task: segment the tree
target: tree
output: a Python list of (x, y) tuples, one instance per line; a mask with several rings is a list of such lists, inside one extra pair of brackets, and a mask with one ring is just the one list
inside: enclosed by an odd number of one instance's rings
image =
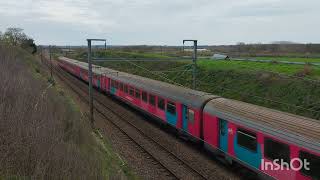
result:
[(280, 46), (279, 44), (271, 44), (270, 46), (270, 50), (273, 56), (276, 56)]
[(9, 44), (14, 46), (18, 46), (22, 44), (22, 42), (28, 39), (27, 35), (23, 32), (23, 29), (19, 28), (7, 28), (7, 29), (3, 36), (4, 40)]
[(19, 46), (34, 54), (37, 52), (37, 48), (35, 42), (34, 44), (34, 40), (26, 35), (21, 28), (7, 28), (6, 32), (2, 35), (2, 41), (3, 41), (8, 44), (14, 46)]
[(238, 53), (240, 53), (241, 54), (244, 49), (246, 45), (244, 42), (239, 42), (236, 44), (238, 48), (236, 49), (238, 49)]
[(37, 48), (36, 44), (35, 44), (33, 39), (31, 38), (27, 38), (29, 39), (24, 40), (21, 45), (22, 48), (27, 49), (25, 50), (32, 52), (30, 53), (35, 54), (37, 52)]

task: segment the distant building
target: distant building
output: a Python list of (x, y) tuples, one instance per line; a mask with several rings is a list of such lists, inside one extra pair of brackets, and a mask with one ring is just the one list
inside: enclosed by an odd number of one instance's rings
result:
[(67, 49), (65, 48), (60, 50), (63, 52), (74, 52), (76, 50), (71, 49)]
[[(208, 51), (209, 53), (210, 50), (202, 48), (198, 48), (197, 51), (199, 52), (203, 52)], [(191, 49), (184, 49), (184, 51), (192, 52), (195, 50)]]
[(62, 49), (61, 50), (64, 56), (66, 56), (71, 53), (75, 52), (75, 50), (68, 48), (70, 49), (64, 48)]
[(219, 54), (215, 54), (210, 58), (213, 60), (230, 60), (230, 57), (227, 55)]

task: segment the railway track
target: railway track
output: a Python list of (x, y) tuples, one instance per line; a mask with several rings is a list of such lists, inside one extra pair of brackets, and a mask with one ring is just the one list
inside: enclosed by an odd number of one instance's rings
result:
[[(106, 105), (94, 96), (94, 110), (101, 116), (106, 119), (116, 127), (125, 137), (133, 143), (145, 154), (152, 159), (154, 165), (156, 164), (162, 169), (163, 175), (169, 179), (183, 179), (186, 177), (193, 179), (210, 179), (199, 172), (199, 171), (192, 167), (186, 162), (168, 149), (159, 143), (153, 138), (149, 136), (145, 133), (139, 128), (137, 126), (126, 120), (126, 116), (118, 114), (117, 112), (110, 107)], [(83, 86), (79, 86), (75, 85), (74, 80), (80, 81), (63, 70), (55, 64), (53, 67), (56, 75), (61, 79), (66, 82), (67, 86), (73, 91), (84, 101), (88, 103), (88, 89)], [(140, 135), (133, 135), (133, 129)], [(121, 119), (121, 122), (117, 121)], [(132, 137), (135, 136), (136, 138)], [(180, 173), (183, 172), (184, 174)]]

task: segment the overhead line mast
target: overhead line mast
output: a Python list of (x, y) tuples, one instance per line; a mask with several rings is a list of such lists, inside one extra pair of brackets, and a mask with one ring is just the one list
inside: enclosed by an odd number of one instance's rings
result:
[(196, 89), (196, 71), (197, 61), (196, 63), (197, 59), (197, 52), (198, 40), (183, 40), (183, 50), (184, 52), (184, 48), (185, 42), (192, 42), (194, 43), (193, 50), (193, 59), (192, 74), (192, 80), (193, 78), (192, 87), (194, 89)]
[(106, 50), (106, 39), (87, 39), (88, 47), (88, 59), (89, 81), (89, 97), (90, 115), (90, 120), (92, 128), (94, 128), (94, 124), (93, 109), (93, 96), (92, 77), (93, 76), (92, 73), (92, 42), (95, 41), (100, 41), (104, 42), (104, 46)]

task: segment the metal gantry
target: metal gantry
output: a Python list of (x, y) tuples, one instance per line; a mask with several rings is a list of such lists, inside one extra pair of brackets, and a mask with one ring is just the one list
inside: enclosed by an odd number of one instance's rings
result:
[(89, 99), (90, 113), (89, 118), (91, 123), (92, 129), (94, 126), (93, 107), (93, 92), (92, 79), (93, 74), (92, 71), (92, 43), (93, 41), (97, 41), (104, 42), (104, 46), (106, 50), (106, 39), (87, 39), (88, 49), (88, 58), (89, 80)]
[(184, 50), (184, 46), (185, 42), (192, 42), (194, 43), (193, 48), (193, 56), (192, 60), (193, 58), (192, 74), (193, 83), (192, 86), (193, 89), (196, 89), (196, 74), (197, 58), (197, 52), (198, 40), (192, 40), (186, 39), (188, 40), (183, 40), (183, 52)]

